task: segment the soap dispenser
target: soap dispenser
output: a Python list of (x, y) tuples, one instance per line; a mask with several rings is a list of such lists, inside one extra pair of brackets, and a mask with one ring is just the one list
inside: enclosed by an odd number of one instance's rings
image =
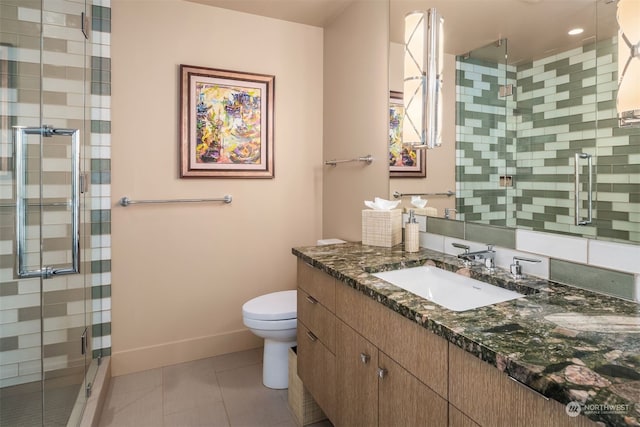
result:
[(419, 249), (419, 225), (415, 217), (413, 210), (409, 210), (409, 217), (407, 222), (405, 225), (405, 241), (404, 248), (406, 252), (417, 252)]

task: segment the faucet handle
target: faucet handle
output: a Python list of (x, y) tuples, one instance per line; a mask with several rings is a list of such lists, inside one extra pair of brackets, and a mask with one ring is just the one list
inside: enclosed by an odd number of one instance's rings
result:
[(514, 256), (513, 261), (514, 263), (510, 265), (510, 269), (512, 276), (516, 279), (521, 279), (523, 276), (522, 271), (522, 267), (519, 263), (519, 261), (529, 262), (534, 263), (539, 263), (542, 261), (539, 259), (522, 257), (518, 256)]
[(470, 246), (463, 244), (455, 242), (453, 242), (452, 245), (453, 246), (459, 249), (463, 249), (465, 254), (469, 253), (470, 247)]

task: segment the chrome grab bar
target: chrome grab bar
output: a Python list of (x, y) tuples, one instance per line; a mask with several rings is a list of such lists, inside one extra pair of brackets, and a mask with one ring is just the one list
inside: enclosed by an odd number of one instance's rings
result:
[[(580, 226), (588, 225), (592, 223), (593, 211), (593, 190), (592, 155), (584, 153), (575, 153), (575, 225)], [(586, 220), (581, 217), (579, 212), (580, 208), (580, 168), (579, 163), (580, 159), (587, 159), (588, 175), (588, 190), (587, 194), (588, 212), (588, 217)]]
[(370, 155), (365, 155), (367, 156), (362, 156), (357, 158), (344, 160), (328, 160), (323, 163), (326, 165), (335, 166), (339, 163), (358, 162), (364, 162), (368, 165), (372, 163), (374, 158)]
[(181, 199), (159, 200), (132, 200), (127, 197), (123, 197), (119, 200), (119, 204), (124, 207), (126, 207), (132, 204), (155, 204), (178, 203), (189, 203), (212, 202), (223, 202), (228, 204), (232, 202), (232, 195), (226, 195), (222, 198), (200, 199)]
[(423, 193), (401, 193), (397, 191), (396, 190), (393, 194), (394, 198), (400, 198), (406, 196), (445, 196), (450, 197), (456, 194), (452, 190), (448, 190), (445, 192)]
[[(47, 279), (57, 275), (75, 274), (79, 273), (79, 240), (80, 186), (79, 129), (59, 129), (44, 125), (40, 127), (13, 126), (15, 146), (16, 215), (16, 229), (17, 275), (21, 278), (41, 277)], [(26, 135), (39, 135), (43, 137), (60, 136), (71, 136), (71, 185), (72, 189), (70, 205), (72, 214), (71, 235), (72, 241), (71, 245), (72, 259), (70, 267), (62, 268), (45, 267), (29, 271), (25, 265), (26, 231), (26, 208), (34, 204), (26, 202), (26, 189), (24, 161), (26, 152), (24, 145)], [(39, 206), (46, 206), (46, 204), (39, 204)]]

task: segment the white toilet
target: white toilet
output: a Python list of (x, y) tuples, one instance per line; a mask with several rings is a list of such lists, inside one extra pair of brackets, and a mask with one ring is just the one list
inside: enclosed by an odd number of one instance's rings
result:
[(244, 325), (250, 329), (255, 335), (265, 339), (263, 359), (263, 384), (267, 387), (274, 389), (288, 389), (288, 349), (296, 345), (297, 311), (297, 290), (291, 290), (266, 294), (252, 299), (244, 304), (242, 308)]

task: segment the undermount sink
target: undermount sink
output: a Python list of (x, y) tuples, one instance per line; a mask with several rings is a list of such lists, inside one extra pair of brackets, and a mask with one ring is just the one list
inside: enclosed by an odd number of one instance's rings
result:
[(523, 294), (486, 283), (432, 266), (422, 266), (377, 273), (373, 275), (409, 292), (415, 294), (453, 311), (463, 311), (486, 306), (523, 297)]

